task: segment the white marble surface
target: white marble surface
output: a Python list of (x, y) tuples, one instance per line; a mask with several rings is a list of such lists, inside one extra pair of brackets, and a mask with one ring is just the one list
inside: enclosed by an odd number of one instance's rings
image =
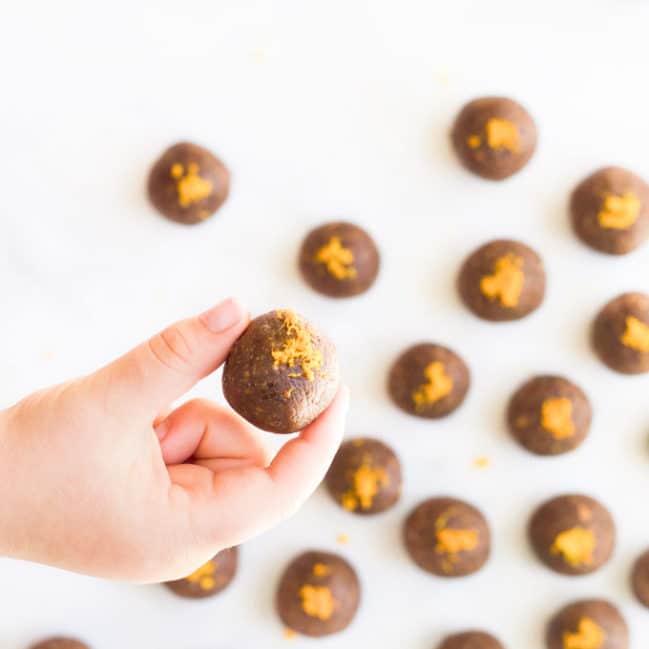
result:
[[(598, 364), (587, 344), (587, 326), (600, 305), (625, 289), (649, 290), (649, 247), (619, 260), (592, 253), (574, 239), (566, 221), (566, 195), (581, 177), (603, 163), (621, 163), (649, 177), (647, 46), (648, 3), (644, 0), (581, 0), (535, 3), (517, 0), (389, 1), (116, 0), (109, 3), (27, 1), (1, 4), (0, 37), (0, 168), (1, 404), (8, 404), (29, 391), (98, 366), (168, 322), (206, 307), (228, 293), (238, 294), (256, 312), (289, 305), (319, 321), (337, 340), (353, 395), (348, 434), (376, 435), (392, 443), (404, 461), (406, 483), (401, 505), (381, 517), (360, 520), (340, 511), (319, 492), (294, 519), (244, 547), (240, 575), (226, 595), (203, 603), (178, 601), (161, 588), (108, 583), (6, 560), (0, 561), (0, 648), (18, 649), (51, 632), (79, 634), (96, 649), (242, 649), (311, 646), (310, 640), (285, 640), (273, 610), (273, 590), (284, 563), (306, 546), (339, 550), (355, 563), (364, 582), (363, 608), (348, 633), (317, 642), (317, 646), (431, 649), (443, 634), (466, 627), (483, 626), (499, 634), (510, 648), (541, 649), (543, 624), (556, 607), (575, 597), (606, 596), (618, 603), (631, 624), (634, 648), (649, 642), (649, 614), (634, 602), (626, 585), (630, 563), (649, 542), (648, 377), (618, 377)], [(520, 323), (493, 326), (469, 316), (457, 298), (452, 283), (463, 255), (496, 235), (519, 238), (539, 249), (546, 261), (550, 288), (543, 309)], [(538, 120), (541, 139), (537, 156), (524, 173), (501, 185), (483, 182), (460, 169), (449, 149), (446, 130), (463, 101), (484, 93), (507, 93), (527, 103)], [(569, 489), (593, 493), (610, 507), (619, 525), (619, 544), (613, 561), (593, 576), (570, 580), (546, 571), (535, 562), (523, 536), (527, 515), (539, 501)], [(407, 511), (422, 497), (445, 493), (465, 498), (485, 509), (494, 530), (494, 558), (477, 577), (445, 582), (416, 570), (400, 545), (400, 524)], [(562, 372), (584, 385), (596, 407), (591, 437), (578, 452), (551, 461), (532, 457), (511, 442), (503, 426), (503, 405), (518, 383), (535, 372)], [(143, 186), (148, 166), (164, 147), (183, 137), (212, 147), (234, 170), (233, 193), (218, 217), (198, 228), (183, 228), (159, 218), (146, 203)], [(308, 291), (294, 271), (300, 238), (311, 225), (340, 216), (365, 225), (375, 236), (384, 254), (381, 279), (370, 293), (352, 301), (332, 302)], [(386, 400), (385, 373), (398, 350), (422, 338), (446, 343), (464, 354), (473, 369), (474, 385), (463, 408), (446, 421), (431, 424), (402, 415)], [(196, 387), (194, 393), (222, 400), (217, 376)], [(491, 467), (477, 470), (472, 463), (480, 454), (490, 457)], [(349, 545), (336, 545), (337, 534), (349, 534)]]

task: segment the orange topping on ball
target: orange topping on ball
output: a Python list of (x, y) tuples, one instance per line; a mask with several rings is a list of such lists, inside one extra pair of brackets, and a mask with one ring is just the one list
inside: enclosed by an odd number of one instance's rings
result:
[(606, 193), (602, 208), (598, 215), (598, 220), (600, 227), (608, 229), (627, 229), (635, 223), (639, 215), (642, 204), (634, 192), (626, 192), (621, 196)]
[[(171, 166), (170, 174), (176, 180), (176, 184), (178, 195), (178, 201), (181, 207), (186, 208), (199, 201), (209, 196), (212, 192), (213, 185), (210, 181), (203, 178), (199, 175), (199, 164), (192, 162), (187, 165), (187, 169), (180, 163), (176, 163)], [(207, 214), (203, 217), (201, 212), (201, 218), (205, 218)]]
[(368, 509), (372, 507), (373, 500), (381, 487), (388, 486), (390, 481), (387, 472), (381, 467), (371, 467), (369, 463), (363, 463), (353, 474), (353, 487), (343, 495), (341, 502), (342, 506), (349, 511), (355, 511), (359, 506), (363, 509)]
[(566, 563), (574, 568), (591, 565), (593, 561), (593, 555), (596, 545), (596, 540), (592, 530), (581, 527), (574, 527), (558, 534), (550, 549), (551, 554), (556, 555), (561, 555)]
[(620, 340), (626, 346), (641, 352), (649, 352), (649, 326), (634, 316), (627, 316), (625, 323), (626, 327), (624, 332)]
[(318, 587), (306, 584), (300, 589), (299, 594), (302, 600), (302, 609), (307, 615), (326, 621), (332, 617), (335, 607), (335, 601), (329, 588), (325, 587)]
[(456, 529), (446, 528), (436, 531), (437, 543), (435, 550), (438, 553), (456, 555), (460, 552), (465, 551), (470, 551), (476, 548), (478, 543), (478, 532), (474, 529)]
[(572, 419), (573, 404), (569, 398), (550, 398), (543, 402), (541, 410), (541, 425), (546, 430), (556, 439), (564, 439), (570, 437), (574, 434), (575, 428)]
[(523, 259), (511, 253), (510, 253), (496, 260), (493, 274), (482, 277), (480, 284), (480, 289), (485, 296), (492, 300), (498, 299), (501, 305), (504, 307), (512, 308), (518, 305), (524, 282), (524, 274), (522, 270), (523, 263)]
[(277, 317), (283, 321), (283, 325), (286, 335), (283, 346), (279, 349), (272, 349), (271, 353), (274, 361), (274, 366), (285, 365), (291, 368), (300, 367), (301, 371), (288, 374), (296, 378), (302, 375), (308, 380), (312, 381), (315, 376), (315, 372), (321, 368), (323, 360), (321, 351), (314, 347), (312, 333), (303, 321), (293, 311), (277, 311)]
[(455, 561), (459, 552), (466, 551), (470, 551), (476, 548), (478, 543), (479, 538), (477, 530), (473, 529), (451, 528), (447, 527), (448, 521), (455, 511), (453, 507), (440, 515), (435, 522), (437, 542), (435, 549), (436, 553), (450, 555), (451, 561)]
[(449, 394), (453, 388), (453, 380), (446, 374), (444, 364), (439, 361), (434, 361), (425, 368), (424, 373), (426, 380), (412, 395), (416, 410), (420, 411), (432, 405)]
[(564, 649), (599, 649), (603, 646), (606, 636), (604, 630), (595, 622), (591, 618), (584, 617), (579, 620), (578, 628), (576, 632), (571, 632), (567, 631), (563, 633), (563, 643)]
[(187, 577), (185, 579), (191, 583), (198, 583), (201, 589), (207, 591), (213, 589), (216, 583), (215, 578), (217, 567), (216, 561), (209, 561)]
[(519, 133), (517, 126), (512, 122), (508, 120), (497, 118), (492, 118), (487, 121), (486, 128), (487, 143), (490, 149), (496, 149), (500, 148), (505, 149), (518, 154), (520, 146)]
[(340, 237), (336, 236), (332, 236), (328, 243), (317, 251), (315, 261), (326, 265), (327, 271), (338, 280), (355, 278), (357, 274), (357, 270), (353, 267), (354, 259), (354, 255), (351, 249), (343, 246)]
[(323, 577), (328, 576), (331, 572), (331, 568), (323, 563), (315, 563), (312, 570), (314, 576), (319, 577)]

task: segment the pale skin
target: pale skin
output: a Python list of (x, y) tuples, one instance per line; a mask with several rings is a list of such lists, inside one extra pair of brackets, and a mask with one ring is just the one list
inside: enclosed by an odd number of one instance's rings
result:
[(270, 462), (262, 442), (263, 436), (230, 410), (206, 400), (191, 400), (170, 411), (168, 406), (223, 363), (232, 345), (249, 323), (248, 313), (235, 299), (228, 299), (201, 315), (178, 322), (93, 374), (33, 394), (0, 413), (0, 555), (37, 562), (91, 575), (136, 582), (156, 582), (184, 577), (224, 548), (243, 543), (295, 513), (321, 481), (341, 441), (349, 399), (348, 389), (341, 388), (330, 407), (297, 437), (287, 442)]

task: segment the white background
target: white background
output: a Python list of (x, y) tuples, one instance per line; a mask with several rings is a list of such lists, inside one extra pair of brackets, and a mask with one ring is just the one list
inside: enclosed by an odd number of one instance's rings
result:
[[(627, 584), (631, 562), (649, 543), (649, 420), (648, 377), (621, 377), (600, 366), (588, 347), (587, 327), (600, 306), (623, 290), (649, 290), (649, 246), (619, 260), (589, 251), (572, 236), (566, 216), (566, 200), (574, 184), (598, 166), (618, 162), (649, 178), (647, 0), (504, 1), (324, 0), (313, 1), (187, 0), (88, 2), (0, 2), (0, 172), (1, 402), (6, 405), (37, 388), (94, 369), (164, 325), (236, 293), (256, 312), (289, 305), (320, 323), (337, 341), (353, 399), (347, 435), (375, 435), (392, 443), (404, 462), (405, 486), (400, 506), (372, 520), (347, 515), (319, 491), (295, 518), (243, 548), (240, 573), (230, 589), (210, 602), (183, 602), (160, 588), (109, 583), (6, 560), (0, 561), (0, 648), (19, 649), (52, 632), (79, 635), (97, 649), (241, 649), (314, 646), (432, 649), (445, 633), (482, 626), (498, 634), (510, 649), (541, 649), (545, 620), (573, 597), (607, 596), (620, 606), (631, 625), (634, 648), (649, 643), (649, 613), (634, 602)], [(340, 551), (356, 565), (364, 584), (362, 609), (347, 633), (318, 641), (286, 640), (272, 605), (278, 574), (295, 553), (311, 547)], [(535, 315), (515, 324), (488, 324), (469, 315), (455, 295), (454, 280), (461, 259), (479, 244), (498, 236), (520, 238), (543, 254), (548, 272), (547, 301)], [(586, 491), (608, 504), (618, 523), (619, 541), (613, 561), (593, 576), (566, 579), (538, 565), (524, 540), (527, 517), (540, 501), (566, 491)], [(507, 182), (493, 184), (473, 177), (460, 167), (449, 148), (447, 131), (460, 105), (477, 95), (507, 93), (528, 105), (540, 128), (539, 152), (525, 171)], [(418, 500), (443, 493), (465, 498), (482, 508), (493, 525), (493, 559), (472, 578), (445, 581), (420, 572), (408, 559), (400, 543), (400, 522)], [(535, 458), (512, 443), (503, 425), (503, 406), (519, 382), (538, 372), (562, 372), (584, 386), (596, 409), (591, 436), (579, 451), (556, 459)], [(147, 203), (144, 188), (149, 166), (165, 147), (180, 139), (193, 139), (220, 154), (234, 172), (231, 198), (217, 216), (201, 227), (182, 227), (160, 218)], [(298, 245), (309, 227), (332, 218), (347, 218), (370, 229), (382, 250), (383, 268), (372, 292), (350, 301), (331, 301), (307, 290), (294, 268)], [(421, 339), (441, 342), (458, 350), (472, 367), (473, 385), (465, 405), (449, 419), (432, 423), (403, 415), (390, 404), (384, 388), (387, 369), (400, 349)], [(222, 401), (218, 377), (209, 377), (194, 393)], [(480, 454), (491, 458), (489, 469), (473, 466)], [(339, 533), (350, 535), (348, 546), (335, 543)]]

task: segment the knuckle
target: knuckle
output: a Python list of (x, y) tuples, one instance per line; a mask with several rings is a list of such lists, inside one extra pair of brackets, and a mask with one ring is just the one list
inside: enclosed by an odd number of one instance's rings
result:
[(175, 325), (166, 329), (151, 339), (148, 344), (150, 351), (160, 363), (173, 370), (177, 371), (181, 371), (189, 364), (192, 352), (191, 347), (180, 328)]

